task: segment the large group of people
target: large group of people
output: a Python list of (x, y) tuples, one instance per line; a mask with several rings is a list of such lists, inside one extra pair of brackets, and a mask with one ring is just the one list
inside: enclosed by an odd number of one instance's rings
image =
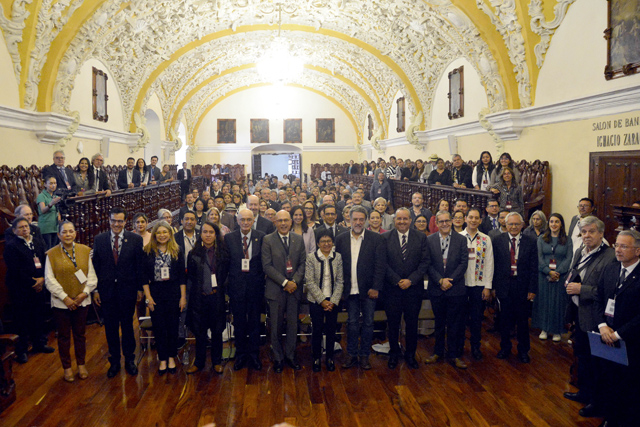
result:
[[(453, 159), (454, 171), (443, 172), (441, 158), (427, 175), (424, 161), (406, 162), (409, 172), (393, 156), (388, 163), (351, 165), (352, 173), (372, 174), (377, 180), (369, 190), (325, 173), (323, 179), (304, 183), (292, 175), (286, 182), (262, 178), (244, 185), (216, 181), (204, 192), (184, 190), (184, 205), (178, 213), (179, 230), (173, 227), (173, 213), (161, 208), (154, 226), (143, 213), (133, 216), (133, 231), (124, 230), (129, 214), (118, 206), (109, 211), (110, 230), (95, 237), (93, 249), (75, 242), (75, 225), (56, 216), (55, 186), (88, 183), (84, 188), (100, 191), (101, 174), (84, 162), (73, 181), (63, 168), (49, 175), (39, 206), (38, 228), (28, 205), (19, 206), (6, 242), (7, 283), (21, 314), (18, 361), (26, 364), (29, 339), (35, 352), (52, 352), (43, 329), (44, 289), (48, 289), (57, 327), (58, 347), (66, 381), (75, 381), (69, 349), (72, 334), (79, 379), (87, 378), (84, 324), (92, 301), (102, 309), (109, 354), (108, 378), (118, 376), (123, 358), (126, 373), (136, 375), (133, 317), (138, 305), (151, 316), (159, 363), (158, 375), (177, 372), (177, 352), (190, 330), (195, 338), (196, 359), (186, 372), (191, 375), (205, 369), (210, 346), (212, 371), (222, 373), (223, 331), (226, 327), (225, 296), (229, 296), (237, 352), (233, 369), (263, 369), (260, 353), (261, 316), (267, 303), (273, 371), (280, 374), (286, 366), (298, 371), (303, 367), (297, 351), (300, 312), (311, 314), (312, 371), (326, 370), (335, 371), (334, 348), (339, 310), (346, 310), (346, 348), (342, 368), (371, 369), (370, 357), (374, 332), (374, 311), (384, 309), (388, 320), (389, 369), (396, 369), (402, 356), (407, 367), (417, 369), (418, 320), (423, 299), (429, 298), (435, 319), (435, 344), (427, 365), (447, 360), (461, 371), (469, 366), (464, 351), (467, 325), (470, 331), (470, 355), (475, 362), (482, 360), (482, 323), (487, 302), (496, 299), (499, 310), (496, 326), (500, 334), (499, 360), (512, 357), (512, 330), (516, 330), (517, 358), (522, 364), (531, 362), (529, 314), (532, 306), (532, 326), (540, 330), (539, 338), (560, 341), (571, 323), (579, 374), (578, 392), (567, 392), (564, 397), (585, 403), (580, 416), (605, 416), (610, 425), (632, 425), (640, 380), (640, 268), (640, 234), (634, 230), (621, 231), (612, 247), (604, 240), (604, 223), (593, 214), (593, 200), (583, 198), (567, 232), (562, 214), (534, 212), (526, 229), (517, 172), (509, 155), (502, 155), (497, 166), (485, 151), (476, 169), (466, 167), (458, 154)], [(392, 208), (388, 178), (397, 176), (454, 186), (485, 189), (500, 195), (481, 210), (461, 199), (451, 206), (446, 200), (439, 201), (435, 214), (425, 205), (422, 193), (412, 194), (410, 207)], [(614, 347), (623, 339), (628, 353), (628, 367), (591, 356), (588, 333), (598, 331), (603, 342)], [(161, 174), (152, 158), (151, 168), (131, 158), (122, 178), (125, 185), (159, 182)], [(398, 344), (402, 320), (405, 332), (404, 352)], [(178, 179), (191, 176), (185, 164)], [(64, 161), (64, 155), (56, 151), (55, 162)], [(93, 156), (93, 165), (102, 163), (101, 156)]]

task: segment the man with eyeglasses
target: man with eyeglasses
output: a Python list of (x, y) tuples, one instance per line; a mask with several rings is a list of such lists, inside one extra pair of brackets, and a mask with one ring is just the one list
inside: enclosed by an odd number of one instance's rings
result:
[(533, 300), (537, 292), (538, 280), (538, 256), (537, 243), (535, 239), (521, 232), (524, 222), (520, 214), (516, 212), (510, 212), (506, 217), (506, 224), (507, 232), (496, 237), (493, 241), (494, 263), (494, 278), (493, 285), (500, 307), (500, 318), (501, 348), (497, 355), (498, 359), (507, 359), (511, 353), (512, 344), (510, 337), (511, 331), (515, 325), (517, 329), (518, 353), (518, 359), (523, 363), (530, 363), (529, 353), (530, 345), (528, 316), (529, 311), (528, 302)]
[(626, 345), (628, 361), (628, 366), (603, 359), (599, 360), (603, 379), (605, 420), (603, 426), (633, 426), (638, 424), (640, 399), (640, 317), (640, 267), (640, 233), (634, 230), (624, 230), (618, 234), (615, 245), (615, 255), (617, 261), (606, 267), (600, 277), (596, 299), (598, 318), (598, 328), (603, 342), (610, 346), (619, 346), (622, 340)]
[(42, 172), (44, 181), (46, 182), (48, 177), (52, 176), (56, 179), (57, 185), (56, 190), (61, 188), (71, 190), (72, 186), (75, 181), (72, 170), (65, 168), (65, 156), (64, 151), (58, 150), (53, 153), (53, 164), (44, 168)]
[(594, 207), (594, 203), (592, 199), (584, 197), (580, 200), (577, 207), (579, 214), (574, 216), (571, 221), (568, 232), (568, 237), (572, 240), (573, 248), (578, 248), (582, 245), (582, 241), (581, 237), (579, 224), (580, 220), (588, 216), (593, 215)]
[(337, 224), (337, 210), (335, 206), (330, 204), (322, 204), (319, 209), (320, 214), (323, 224), (318, 226), (314, 231), (316, 235), (322, 230), (327, 229), (331, 230), (332, 236), (335, 239), (340, 234), (348, 230), (348, 229), (344, 227)]
[(111, 189), (107, 175), (103, 168), (104, 164), (104, 158), (101, 153), (97, 153), (92, 156), (92, 165), (90, 168), (89, 173), (94, 174), (95, 178), (94, 180), (96, 193), (104, 193), (107, 197), (111, 195)]

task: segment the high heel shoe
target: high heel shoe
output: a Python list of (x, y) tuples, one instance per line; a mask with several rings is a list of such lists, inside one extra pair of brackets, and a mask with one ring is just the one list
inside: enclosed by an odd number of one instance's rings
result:
[(176, 374), (177, 370), (177, 367), (172, 367), (174, 368), (168, 368), (167, 371), (171, 374)]
[(160, 369), (159, 367), (158, 371), (158, 375), (161, 376), (162, 376), (167, 373), (167, 368), (163, 369)]
[(177, 371), (177, 366), (175, 365), (175, 361), (173, 358), (169, 358), (169, 363), (167, 364), (170, 365), (172, 361), (174, 365), (173, 367), (169, 366), (168, 367), (168, 369), (167, 369), (170, 374), (175, 374)]

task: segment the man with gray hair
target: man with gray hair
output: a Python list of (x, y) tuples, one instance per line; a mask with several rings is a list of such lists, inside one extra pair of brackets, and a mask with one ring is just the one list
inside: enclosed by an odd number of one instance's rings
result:
[(596, 364), (596, 360), (591, 354), (589, 341), (587, 333), (596, 329), (598, 324), (597, 310), (595, 302), (597, 296), (599, 279), (604, 269), (615, 260), (615, 253), (613, 249), (605, 244), (603, 240), (605, 228), (604, 222), (594, 216), (587, 216), (580, 219), (579, 232), (583, 244), (575, 251), (572, 263), (565, 284), (566, 291), (572, 301), (567, 308), (567, 320), (575, 324), (573, 352), (577, 360), (578, 393), (565, 392), (564, 397), (587, 405), (579, 411), (581, 416), (591, 416), (600, 414), (603, 410), (602, 401), (597, 385), (598, 374)]
[(496, 237), (493, 241), (494, 263), (494, 289), (500, 305), (500, 317), (501, 349), (496, 356), (500, 359), (507, 359), (511, 353), (512, 344), (510, 337), (512, 327), (517, 326), (518, 358), (522, 363), (530, 363), (529, 355), (530, 345), (528, 314), (528, 301), (532, 301), (537, 293), (538, 279), (538, 253), (536, 240), (522, 233), (524, 221), (518, 212), (510, 212), (506, 218), (506, 224), (507, 232)]
[(111, 189), (107, 175), (103, 168), (104, 164), (104, 158), (101, 153), (97, 153), (92, 156), (91, 160), (92, 164), (88, 172), (94, 174), (94, 183), (95, 187), (94, 190), (98, 193), (104, 193), (107, 197), (111, 195)]
[(71, 190), (73, 183), (75, 183), (75, 179), (71, 170), (65, 167), (65, 155), (63, 151), (58, 150), (53, 153), (53, 158), (54, 164), (51, 165), (44, 168), (42, 172), (45, 183), (48, 177), (52, 176), (56, 179), (57, 185), (57, 189), (63, 188), (69, 190)]
[[(33, 219), (33, 212), (30, 206), (25, 202), (23, 202), (17, 206), (14, 210), (14, 214), (16, 218), (21, 217), (25, 218), (28, 221), (30, 229), (30, 233), (33, 239), (40, 241), (44, 248), (44, 241), (40, 230), (37, 226), (32, 223)], [(5, 231), (5, 238), (8, 238), (9, 236), (13, 236), (13, 228), (11, 227)]]

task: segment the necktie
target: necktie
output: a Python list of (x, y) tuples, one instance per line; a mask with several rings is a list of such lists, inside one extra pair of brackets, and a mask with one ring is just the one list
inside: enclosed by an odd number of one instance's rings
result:
[(621, 287), (623, 285), (626, 278), (627, 272), (626, 268), (622, 268), (622, 270), (619, 279), (619, 287)]
[(59, 170), (62, 176), (67, 187), (69, 187), (69, 184), (67, 176), (64, 169), (66, 168), (62, 167), (58, 167)]
[(401, 249), (403, 261), (406, 261), (407, 255), (407, 237), (405, 233), (402, 237), (402, 242)]
[[(516, 265), (516, 238), (512, 238), (511, 241), (510, 255), (511, 257), (511, 266)], [(513, 274), (513, 269), (511, 272), (512, 276)]]
[(247, 238), (245, 235), (243, 238), (243, 247), (244, 257), (245, 259), (249, 259), (248, 249)]
[(288, 239), (285, 235), (285, 237), (283, 237), (283, 241), (287, 255), (289, 254), (289, 250)]
[(492, 218), (492, 227), (493, 229), (497, 229), (498, 228), (497, 224), (497, 220), (494, 218)]
[(116, 234), (113, 247), (113, 251), (114, 261), (117, 266), (118, 261), (119, 251), (119, 236), (117, 235)]

